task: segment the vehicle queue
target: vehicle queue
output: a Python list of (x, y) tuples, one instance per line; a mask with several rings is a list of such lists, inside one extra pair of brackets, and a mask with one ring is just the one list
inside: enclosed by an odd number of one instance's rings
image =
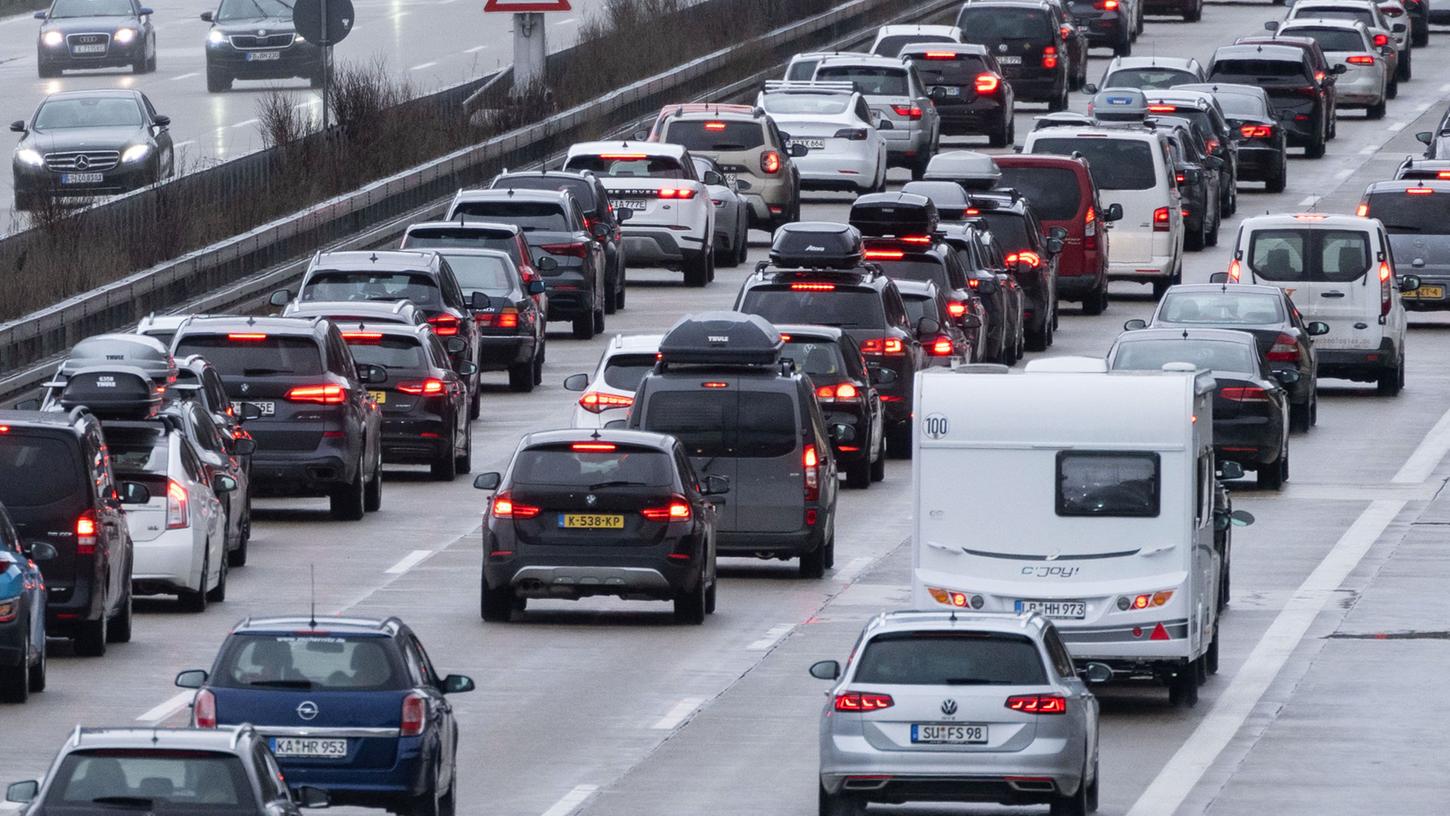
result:
[[(872, 621), (849, 660), (810, 668), (834, 686), (821, 735), (820, 813), (857, 814), (870, 802), (997, 801), (1089, 813), (1098, 802), (1098, 708), (1087, 683), (1160, 683), (1176, 704), (1191, 705), (1218, 663), (1219, 617), (1229, 599), (1232, 527), (1253, 521), (1232, 506), (1223, 483), (1253, 470), (1260, 488), (1279, 489), (1289, 477), (1290, 436), (1316, 424), (1319, 375), (1370, 382), (1386, 397), (1403, 388), (1408, 309), (1447, 308), (1437, 258), (1403, 237), (1445, 235), (1435, 151), (1368, 189), (1357, 214), (1285, 213), (1243, 221), (1228, 266), (1211, 284), (1182, 284), (1183, 253), (1212, 245), (1248, 179), (1282, 190), (1290, 144), (1316, 159), (1334, 134), (1336, 78), (1382, 62), (1380, 96), (1344, 93), (1343, 104), (1383, 105), (1409, 73), (1413, 37), (1397, 0), (1300, 2), (1272, 35), (1221, 47), (1211, 62), (1126, 56), (1142, 10), (1127, 1), (1101, 37), (1079, 30), (1056, 0), (971, 0), (949, 31), (883, 31), (871, 53), (803, 55), (750, 106), (670, 105), (641, 139), (575, 144), (560, 170), (503, 173), (485, 190), (460, 192), (441, 220), (413, 225), (398, 250), (317, 254), (297, 289), (272, 296), (280, 315), (155, 316), (136, 329), (79, 342), (36, 401), (0, 416), (0, 696), (17, 703), (46, 687), (46, 637), (69, 637), (83, 656), (131, 639), (133, 596), (167, 595), (192, 612), (225, 600), (228, 570), (246, 566), (252, 496), (323, 496), (340, 522), (384, 510), (385, 464), (426, 464), (440, 482), (471, 472), (482, 372), (506, 370), (512, 391), (541, 384), (548, 322), (567, 322), (575, 339), (591, 339), (624, 303), (630, 264), (678, 269), (687, 288), (709, 286), (717, 267), (745, 260), (739, 219), (772, 233), (770, 258), (745, 279), (731, 311), (690, 314), (656, 334), (612, 338), (594, 372), (565, 381), (580, 396), (571, 427), (527, 434), (503, 471), (476, 476), (485, 499), (479, 599), (483, 621), (508, 622), (536, 599), (631, 598), (672, 601), (678, 622), (702, 625), (716, 609), (719, 555), (795, 560), (807, 581), (832, 568), (839, 485), (861, 490), (884, 478), (886, 458), (914, 458), (913, 607)], [(310, 615), (242, 621), (208, 668), (181, 671), (195, 729), (235, 729), (230, 740), (204, 742), (195, 767), (163, 766), (143, 748), (78, 728), (44, 781), (13, 785), (7, 797), (40, 813), (67, 802), (199, 802), (223, 786), (237, 808), (355, 803), (407, 813), (454, 813), (458, 726), (446, 696), (473, 690), (469, 677), (441, 674), (405, 622)], [(1101, 314), (1110, 280), (1149, 283), (1160, 303), (1150, 321), (1131, 321), (1102, 359), (1045, 357), (1006, 377), (1025, 352), (1051, 348), (1064, 300)], [(962, 471), (987, 477), (970, 489), (984, 507), (1025, 499), (1039, 525), (985, 542), (940, 490)], [(1049, 103), (1016, 156), (941, 149), (941, 136), (979, 135), (1008, 144), (1015, 100)], [(801, 221), (801, 190), (856, 191), (847, 224)], [(1085, 402), (1083, 417), (1120, 416), (1133, 422), (1068, 424), (1044, 409), (1064, 391)], [(1105, 38), (1119, 55), (1097, 88), (1086, 83), (1085, 49)], [(1094, 94), (1089, 116), (1060, 113), (1072, 88)], [(884, 193), (887, 167), (907, 167), (914, 180), (899, 192)], [(164, 130), (148, 100), (126, 97)], [(1350, 32), (1374, 50), (1339, 47)], [(1026, 40), (1022, 56), (996, 46)]]

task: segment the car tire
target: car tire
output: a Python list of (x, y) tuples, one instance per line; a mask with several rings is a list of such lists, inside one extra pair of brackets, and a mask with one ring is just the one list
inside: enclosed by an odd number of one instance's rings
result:
[(818, 804), (818, 816), (864, 816), (866, 812), (866, 806), (863, 801), (847, 793), (829, 794), (822, 784), (819, 789)]
[(1279, 458), (1273, 463), (1261, 464), (1256, 472), (1256, 484), (1259, 489), (1277, 491), (1282, 490), (1283, 485), (1288, 476), (1288, 470), (1289, 466), (1287, 445), (1281, 452)]
[(1399, 91), (1399, 86), (1398, 73), (1395, 78), (1390, 81), (1386, 94), (1387, 99), (1393, 99), (1397, 98)]
[(1125, 29), (1125, 32), (1118, 43), (1114, 48), (1114, 56), (1123, 57), (1132, 55), (1133, 34)]
[(1195, 0), (1192, 7), (1184, 11), (1183, 15), (1183, 20), (1188, 23), (1198, 22), (1202, 19), (1203, 5), (1202, 0)]
[(40, 692), (45, 690), (47, 683), (47, 651), (42, 643), (36, 662), (29, 667), (28, 672), (29, 685), (32, 692)]
[(707, 615), (714, 614), (717, 608), (718, 575), (712, 578), (706, 591), (705, 602), (705, 610)]
[[(544, 364), (546, 359), (546, 350), (541, 340), (540, 347), (533, 359), (531, 364), (533, 372), (534, 386), (542, 385), (543, 379)], [(471, 414), (471, 419), (477, 419), (477, 414)]]
[(1210, 675), (1216, 675), (1219, 670), (1219, 632), (1216, 625), (1215, 633), (1205, 654), (1204, 661), (1206, 672)]
[(518, 393), (528, 393), (533, 391), (535, 383), (534, 378), (534, 365), (531, 360), (521, 363), (509, 366), (508, 370), (509, 386), (511, 391)]
[(1062, 796), (1056, 795), (1051, 798), (1049, 813), (1053, 816), (1085, 816), (1089, 813), (1088, 804), (1088, 794), (1087, 769), (1085, 764), (1083, 770), (1077, 790), (1071, 794)]
[(846, 465), (846, 485), (853, 489), (869, 489), (871, 482), (871, 471), (872, 465), (868, 454), (859, 460)]
[(460, 474), (470, 474), (472, 467), (473, 437), (472, 439), (471, 428), (465, 431), (465, 449), (463, 453), (455, 457), (455, 470)]
[(1199, 698), (1199, 669), (1197, 665), (1198, 661), (1194, 661), (1183, 666), (1177, 675), (1169, 681), (1169, 701), (1171, 705), (1193, 708), (1197, 705)]
[(204, 558), (198, 588), (193, 590), (185, 590), (178, 592), (178, 605), (182, 611), (190, 613), (203, 613), (207, 608), (209, 599), (206, 586), (210, 571), (209, 548), (208, 544), (208, 551)]
[(1152, 281), (1153, 297), (1155, 301), (1161, 299), (1163, 295), (1174, 282), (1170, 279), (1157, 279)]
[(108, 640), (107, 636), (109, 625), (108, 617), (103, 614), (99, 619), (81, 622), (74, 637), (74, 651), (78, 656), (91, 657), (102, 657), (106, 654)]
[(686, 254), (683, 265), (684, 282), (687, 287), (697, 288), (706, 286), (709, 280), (709, 270), (710, 253), (707, 249), (697, 253)]
[(24, 703), (28, 700), (31, 690), (29, 669), (23, 658), (13, 666), (0, 666), (0, 701), (18, 704)]
[(1377, 393), (1382, 396), (1397, 396), (1402, 389), (1404, 381), (1404, 361), (1402, 356), (1395, 368), (1381, 371), (1377, 377), (1376, 388)]
[(1382, 98), (1378, 103), (1371, 105), (1366, 108), (1366, 115), (1369, 120), (1379, 120), (1384, 118), (1387, 110), (1387, 106), (1386, 101)]
[(142, 51), (142, 55), (135, 61), (131, 63), (131, 69), (133, 74), (142, 74), (147, 73), (147, 69), (149, 61), (145, 55), (145, 50), (143, 45)]
[(576, 316), (572, 320), (572, 336), (577, 340), (590, 340), (595, 336), (596, 332), (594, 326), (593, 313), (587, 312)]
[(1049, 112), (1060, 112), (1068, 109), (1069, 99), (1069, 94), (1068, 83), (1064, 81), (1062, 91), (1048, 101), (1047, 106)]
[(234, 567), (245, 566), (247, 562), (250, 537), (250, 519), (251, 513), (250, 496), (248, 496), (244, 511), (241, 529), (240, 543), (236, 548), (228, 552), (227, 557), (229, 566)]
[(38, 77), (43, 79), (56, 78), (62, 76), (63, 70), (40, 60), (38, 63)]
[(509, 622), (515, 605), (512, 593), (501, 589), (493, 589), (488, 586), (485, 578), (480, 583), (480, 610), (481, 618), (487, 622)]
[(1411, 45), (1417, 48), (1429, 46), (1430, 36), (1428, 24), (1420, 26), (1411, 25)]
[(366, 482), (365, 486), (363, 508), (365, 512), (376, 512), (380, 510), (382, 503), (382, 484), (383, 478), (381, 453), (379, 453), (374, 466), (374, 476)]
[(230, 91), (232, 87), (233, 77), (224, 71), (219, 69), (214, 69), (209, 66), (206, 71), (206, 79), (207, 89), (209, 93), (217, 93)]
[(1089, 813), (1097, 812), (1099, 808), (1100, 788), (1100, 770), (1098, 761), (1094, 759), (1093, 766), (1093, 780), (1088, 787), (1087, 796), (1087, 809)]
[(145, 73), (152, 73), (156, 72), (158, 65), (158, 56), (154, 41), (152, 44), (152, 53), (150, 57), (146, 59), (146, 64)]
[(365, 495), (366, 489), (362, 463), (358, 462), (354, 479), (347, 483), (335, 486), (329, 496), (330, 512), (334, 520), (347, 521), (354, 521), (362, 519), (365, 511)]
[(1402, 54), (1397, 68), (1396, 79), (1403, 81), (1410, 81), (1412, 78), (1412, 50), (1406, 49)]
[(1026, 344), (1027, 350), (1037, 352), (1046, 351), (1050, 343), (1048, 339), (1051, 331), (1050, 326), (1050, 321), (1044, 321), (1044, 328), (1039, 331), (1028, 331), (1026, 334)]
[(128, 589), (123, 604), (118, 612), (108, 623), (106, 636), (109, 643), (127, 643), (131, 641), (133, 624), (133, 593)]
[(885, 465), (888, 457), (887, 444), (888, 444), (884, 433), (883, 433), (878, 451), (877, 459), (871, 464), (870, 473), (870, 477), (873, 482), (879, 482), (884, 480), (885, 476)]
[(912, 424), (908, 421), (886, 427), (885, 434), (887, 441), (887, 449), (892, 459), (910, 459), (912, 453), (911, 449), (912, 441)]
[(1205, 247), (1212, 247), (1217, 245), (1221, 226), (1221, 217), (1216, 212), (1211, 231), (1207, 230), (1205, 234), (1204, 243)]
[(1091, 292), (1083, 302), (1083, 313), (1088, 316), (1096, 316), (1102, 314), (1107, 307), (1108, 303), (1107, 290), (1105, 286), (1098, 290)]
[(470, 420), (476, 419), (480, 416), (481, 410), (481, 389), (475, 384), (469, 403), (468, 411)]
[(800, 555), (798, 568), (800, 578), (813, 580), (823, 578), (825, 570), (826, 545), (824, 541), (813, 549)]
[(614, 314), (618, 308), (615, 294), (616, 288), (606, 280), (607, 290), (604, 299), (603, 314), (608, 315)]
[(226, 601), (228, 570), (226, 559), (222, 558), (220, 565), (219, 574), (216, 586), (206, 593), (207, 600), (212, 603), (218, 603)]
[(431, 789), (414, 798), (409, 802), (406, 812), (407, 816), (446, 816), (444, 797), (438, 790), (439, 769), (434, 768), (432, 776), (433, 784)]
[(1009, 131), (1011, 123), (1011, 117), (1007, 115), (1003, 115), (1003, 120), (998, 127), (988, 133), (988, 144), (992, 147), (1005, 147), (1011, 143), (1011, 135)]
[(455, 451), (457, 446), (456, 431), (451, 432), (446, 444), (430, 464), (430, 475), (433, 480), (446, 482), (453, 481), (457, 475)]
[(1266, 181), (1266, 191), (1270, 193), (1280, 193), (1285, 190), (1287, 183), (1287, 161), (1282, 161), (1275, 174)]
[(676, 594), (673, 600), (675, 621), (682, 624), (695, 625), (703, 624), (707, 615), (706, 606), (707, 583), (703, 574), (697, 580), (694, 589)]

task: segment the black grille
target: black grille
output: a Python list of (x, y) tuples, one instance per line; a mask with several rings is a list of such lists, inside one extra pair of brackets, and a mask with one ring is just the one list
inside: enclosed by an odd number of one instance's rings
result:
[(230, 40), (233, 47), (241, 50), (262, 49), (274, 50), (288, 47), (293, 44), (294, 35), (290, 33), (259, 35), (231, 35)]

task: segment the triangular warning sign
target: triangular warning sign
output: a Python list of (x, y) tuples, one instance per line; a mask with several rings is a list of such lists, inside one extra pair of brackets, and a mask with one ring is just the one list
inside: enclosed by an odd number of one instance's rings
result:
[(544, 12), (567, 11), (572, 10), (569, 0), (486, 0), (483, 12)]

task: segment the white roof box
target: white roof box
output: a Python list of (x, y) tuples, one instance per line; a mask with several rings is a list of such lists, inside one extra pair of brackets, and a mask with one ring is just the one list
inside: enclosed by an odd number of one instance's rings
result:
[(991, 189), (996, 186), (1001, 177), (1001, 172), (990, 155), (973, 151), (959, 150), (938, 152), (929, 162), (924, 178), (930, 180), (946, 180), (955, 181), (970, 189)]
[(1090, 114), (1100, 121), (1142, 121), (1148, 113), (1148, 102), (1142, 90), (1137, 88), (1112, 87), (1103, 89), (1092, 98), (1088, 109)]
[(1108, 372), (1106, 359), (1099, 357), (1073, 356), (1062, 356), (1058, 357), (1042, 358), (1030, 361), (1025, 367), (1026, 373), (1088, 373), (1099, 374)]

